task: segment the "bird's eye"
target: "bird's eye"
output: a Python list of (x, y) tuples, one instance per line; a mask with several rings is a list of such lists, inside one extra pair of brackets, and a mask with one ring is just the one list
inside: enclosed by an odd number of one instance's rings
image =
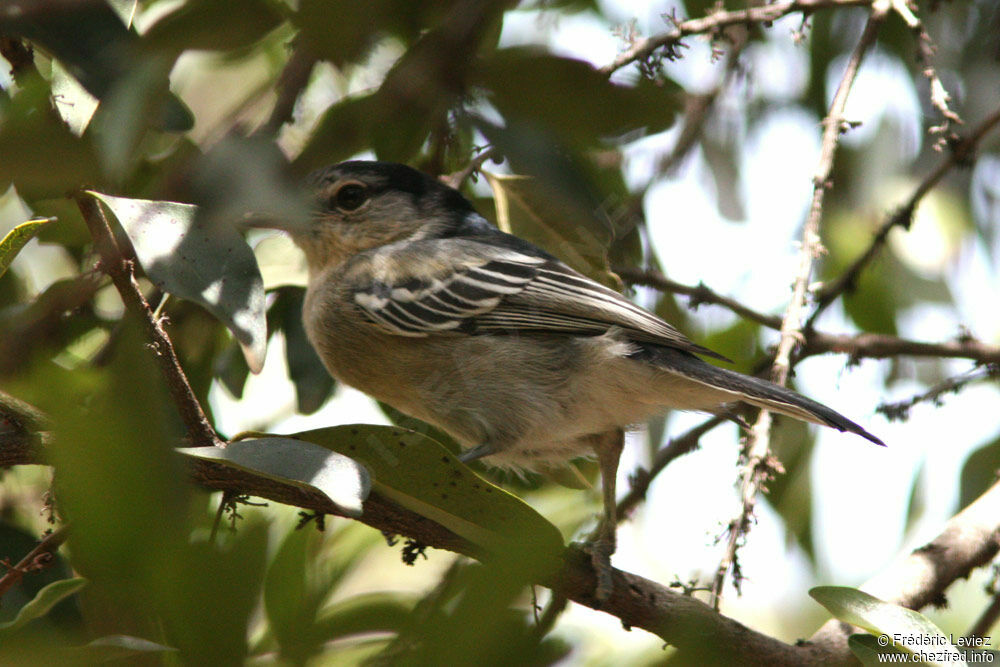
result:
[(340, 209), (346, 211), (352, 211), (361, 207), (368, 199), (368, 193), (367, 189), (364, 185), (357, 183), (349, 183), (342, 186), (333, 196), (331, 200), (331, 204)]

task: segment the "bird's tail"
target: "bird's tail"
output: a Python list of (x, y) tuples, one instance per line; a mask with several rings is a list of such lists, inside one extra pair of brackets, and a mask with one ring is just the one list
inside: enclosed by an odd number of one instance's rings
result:
[(706, 386), (734, 395), (736, 399), (765, 409), (801, 420), (831, 427), (840, 431), (855, 433), (880, 446), (886, 446), (883, 441), (843, 415), (824, 405), (790, 390), (765, 380), (716, 367), (682, 351), (660, 348), (655, 355), (656, 364)]

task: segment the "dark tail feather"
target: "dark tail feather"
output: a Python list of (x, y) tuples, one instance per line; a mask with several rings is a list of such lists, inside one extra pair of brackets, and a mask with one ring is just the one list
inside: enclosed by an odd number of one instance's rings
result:
[(644, 351), (648, 356), (647, 360), (703, 384), (735, 394), (744, 402), (801, 420), (831, 427), (840, 431), (854, 433), (880, 446), (886, 446), (883, 441), (843, 415), (824, 405), (771, 382), (713, 366), (687, 353), (669, 348), (648, 346)]

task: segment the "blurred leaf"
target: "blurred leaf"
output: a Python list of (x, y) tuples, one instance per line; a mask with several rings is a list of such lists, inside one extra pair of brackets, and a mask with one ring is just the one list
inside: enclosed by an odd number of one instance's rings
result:
[(313, 631), (318, 639), (325, 642), (353, 635), (381, 632), (397, 632), (409, 619), (416, 602), (414, 597), (406, 594), (379, 592), (374, 592), (354, 596), (322, 608)]
[(201, 304), (228, 327), (242, 346), (249, 368), (256, 373), (262, 369), (266, 350), (266, 330), (263, 283), (252, 252), (240, 234), (231, 225), (221, 224), (210, 226), (195, 223), (196, 207), (188, 204), (124, 198), (90, 192), (112, 211), (131, 241), (139, 260), (150, 279), (164, 291)]
[(371, 487), (371, 479), (367, 470), (352, 459), (311, 443), (296, 439), (277, 437), (267, 437), (228, 442), (225, 448), (215, 447), (180, 448), (176, 450), (185, 455), (219, 462), (225, 465), (304, 488), (320, 492), (347, 514), (356, 517), (361, 515), (363, 502), (367, 497)]
[(6, 189), (7, 182), (14, 182), (21, 197), (28, 201), (66, 196), (66, 192), (78, 189), (82, 184), (96, 182), (98, 178), (97, 163), (89, 143), (74, 135), (51, 109), (50, 92), (46, 83), (39, 78), (33, 78), (6, 104), (0, 97), (0, 156), (0, 189)]
[[(559, 57), (533, 47), (517, 47), (497, 51), (477, 64), (474, 81), (487, 89), (491, 102), (507, 120), (528, 120), (571, 145), (593, 145), (600, 139), (641, 131), (654, 133), (667, 129), (683, 106), (682, 90), (670, 81), (654, 83), (643, 79), (634, 86), (626, 86), (614, 83), (587, 62)], [(579, 104), (580, 99), (587, 100), (586, 104)]]
[(318, 651), (319, 645), (310, 631), (315, 621), (318, 609), (331, 590), (310, 576), (311, 572), (310, 564), (317, 556), (315, 547), (320, 533), (301, 527), (290, 531), (279, 547), (268, 568), (264, 584), (264, 605), (270, 630), (279, 644), (281, 656), (293, 663), (299, 664)]
[[(0, 17), (0, 32), (18, 35), (40, 45), (62, 62), (66, 69), (95, 97), (104, 100), (120, 80), (142, 62), (139, 56), (139, 38), (135, 32), (126, 27), (119, 15), (103, 0), (80, 0), (70, 3), (62, 3), (55, 9), (46, 0), (8, 0), (4, 12)], [(193, 118), (189, 110), (174, 96), (168, 94), (164, 99), (162, 113), (152, 120), (159, 128), (170, 131), (186, 131), (193, 126)], [(166, 91), (167, 81), (165, 71), (159, 82)]]
[(237, 9), (228, 3), (215, 0), (188, 0), (184, 4), (160, 19), (146, 31), (142, 41), (146, 48), (176, 55), (188, 50), (231, 50), (241, 48), (258, 41), (281, 23), (282, 17), (275, 6), (265, 0), (242, 0)]
[[(165, 393), (150, 350), (145, 346), (138, 322), (127, 316), (118, 332), (114, 352), (107, 366), (64, 371), (53, 364), (37, 364), (30, 383), (21, 391), (52, 416), (55, 436), (47, 453), (57, 473), (60, 513), (74, 524), (70, 539), (73, 567), (92, 582), (83, 595), (84, 610), (100, 606), (100, 614), (88, 614), (88, 630), (98, 634), (128, 634), (150, 636), (158, 622), (151, 601), (151, 589), (173, 562), (185, 541), (185, 514), (177, 510), (186, 506), (188, 488), (183, 482), (184, 474), (171, 448), (182, 432)], [(61, 387), (57, 394), (48, 390), (52, 385)]]
[(785, 474), (776, 476), (768, 485), (768, 501), (783, 519), (788, 536), (796, 542), (814, 563), (816, 556), (813, 529), (813, 507), (811, 465), (816, 439), (810, 434), (809, 427), (803, 422), (789, 418), (779, 417), (774, 430), (772, 448), (785, 469)]
[(177, 652), (176, 648), (153, 642), (142, 638), (125, 635), (110, 635), (93, 640), (84, 646), (66, 650), (62, 655), (70, 658), (75, 661), (85, 662), (91, 664), (136, 659), (149, 654), (173, 652)]
[[(139, 148), (149, 129), (158, 125), (160, 119), (171, 113), (169, 103), (172, 98), (168, 90), (168, 76), (173, 64), (171, 59), (163, 57), (142, 58), (115, 80), (93, 117), (90, 127), (104, 171), (113, 182), (122, 183), (133, 171), (139, 161)], [(180, 124), (179, 119), (174, 119), (170, 124)]]
[(381, 111), (374, 94), (349, 97), (338, 102), (324, 112), (304, 149), (296, 158), (293, 165), (295, 172), (302, 175), (325, 166), (342, 161), (369, 147), (372, 129), (381, 119)]
[[(898, 636), (905, 638), (920, 637), (927, 640), (926, 644), (915, 648), (933, 645), (935, 653), (947, 654), (947, 663), (963, 664), (963, 658), (960, 652), (952, 646), (947, 636), (926, 617), (915, 611), (885, 602), (858, 589), (834, 586), (822, 586), (810, 589), (809, 594), (839, 620), (862, 628), (874, 635), (885, 635), (891, 638)], [(899, 648), (913, 654), (913, 644), (900, 644)], [(946, 664), (936, 661), (929, 664)]]
[(16, 226), (0, 242), (0, 276), (4, 275), (11, 263), (23, 247), (37, 234), (45, 224), (56, 221), (51, 218), (42, 218), (29, 220)]
[(350, 0), (302, 0), (298, 11), (292, 17), (292, 21), (306, 40), (311, 51), (342, 69), (347, 63), (360, 61), (378, 39), (387, 34), (393, 35), (406, 42), (412, 41), (429, 27), (436, 24), (456, 4), (451, 0), (439, 0), (419, 2), (408, 0), (368, 0), (361, 9), (357, 3)]
[(741, 186), (739, 159), (743, 148), (732, 142), (723, 142), (704, 134), (699, 142), (715, 186), (715, 199), (719, 214), (731, 221), (743, 221), (747, 216)]
[(231, 339), (231, 344), (226, 346), (223, 352), (216, 357), (212, 371), (214, 376), (218, 378), (232, 395), (238, 399), (242, 397), (246, 381), (249, 374), (249, 368), (238, 344), (235, 340)]
[(155, 593), (162, 614), (166, 643), (181, 650), (177, 664), (194, 665), (230, 665), (243, 664), (247, 649), (247, 633), (251, 618), (259, 603), (267, 552), (267, 526), (263, 521), (243, 522), (238, 533), (229, 535), (221, 546), (198, 541), (190, 544), (166, 565), (150, 587)]
[(335, 387), (334, 379), (327, 370), (308, 339), (302, 318), (302, 309), (305, 291), (301, 288), (291, 287), (281, 289), (276, 300), (270, 309), (280, 321), (279, 325), (285, 336), (285, 351), (289, 376), (295, 386), (298, 411), (303, 414), (311, 414), (320, 408), (332, 393)]
[(604, 284), (620, 289), (620, 281), (610, 270), (607, 258), (607, 248), (610, 241), (610, 231), (594, 217), (581, 218), (573, 211), (564, 206), (535, 181), (528, 177), (495, 174), (483, 171), (494, 193), (497, 225), (502, 230), (532, 242), (547, 250), (570, 266)]
[(310, 225), (312, 218), (311, 202), (308, 193), (297, 183), (293, 182), (287, 170), (288, 163), (280, 149), (270, 140), (258, 137), (244, 138), (232, 136), (217, 143), (196, 161), (191, 179), (194, 201), (199, 207), (195, 214), (195, 222), (209, 228), (238, 224), (290, 231), (303, 230)]
[(969, 455), (962, 468), (959, 493), (959, 509), (964, 509), (981, 495), (995, 483), (1000, 472), (1000, 437), (978, 448)]
[[(912, 305), (929, 301), (933, 302), (950, 303), (953, 299), (947, 283), (941, 277), (929, 278), (918, 273), (898, 258), (892, 249), (888, 248), (858, 276), (856, 289), (844, 295), (844, 308), (859, 328), (869, 332), (895, 335), (897, 331), (896, 318), (898, 313)], [(865, 251), (878, 223), (876, 219), (840, 209), (822, 229), (823, 241), (829, 252), (822, 262), (820, 276), (823, 281), (835, 279)]]
[(358, 424), (303, 432), (293, 437), (310, 441), (361, 461), (372, 472), (372, 487), (374, 491), (433, 521), (494, 554), (518, 554), (524, 567), (544, 571), (557, 565), (563, 544), (559, 530), (522, 501), (485, 481), (466, 467), (441, 445), (421, 435), (398, 428)]
[[(524, 665), (541, 666), (557, 664), (565, 660), (571, 649), (561, 640), (542, 637), (525, 612), (510, 608), (527, 584), (514, 559), (506, 558), (486, 565), (479, 564), (455, 565), (447, 572), (440, 584), (419, 603), (410, 622), (400, 629), (399, 635), (380, 656), (382, 663), (397, 665)], [(489, 619), (488, 623), (476, 622), (476, 619)]]
[(22, 607), (15, 618), (9, 622), (0, 624), (0, 640), (11, 635), (25, 626), (28, 622), (43, 617), (59, 602), (82, 589), (88, 582), (86, 578), (78, 577), (54, 582), (41, 589), (32, 601)]

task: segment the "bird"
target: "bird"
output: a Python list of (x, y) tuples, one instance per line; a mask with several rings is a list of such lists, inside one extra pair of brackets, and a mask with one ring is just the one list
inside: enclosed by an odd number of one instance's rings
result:
[(610, 559), (615, 549), (615, 478), (627, 428), (673, 409), (723, 413), (740, 402), (884, 443), (861, 426), (828, 407), (774, 383), (715, 366), (701, 358), (726, 358), (688, 339), (673, 326), (609, 288), (581, 274), (536, 245), (502, 231), (485, 219), (461, 193), (431, 176), (403, 164), (353, 159), (321, 169), (308, 176), (314, 213), (307, 225), (288, 230), (305, 255), (309, 277), (302, 311), (306, 334), (331, 376), (405, 413), (442, 429), (463, 447), (461, 459), (519, 471), (555, 469), (580, 456), (597, 456), (602, 483), (603, 511), (591, 545), (601, 595), (608, 595)]

